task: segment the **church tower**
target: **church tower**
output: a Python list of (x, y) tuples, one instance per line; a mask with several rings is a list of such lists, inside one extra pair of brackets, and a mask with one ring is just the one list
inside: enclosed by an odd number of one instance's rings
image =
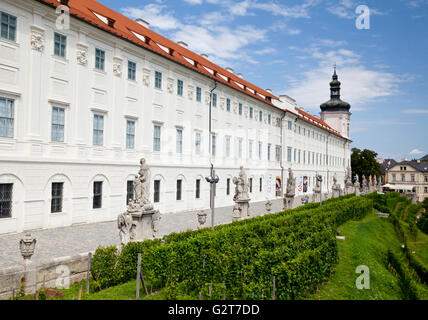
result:
[(330, 84), (331, 98), (328, 102), (324, 103), (320, 106), (322, 112), (320, 113), (321, 119), (329, 125), (334, 129), (340, 132), (343, 137), (350, 138), (350, 119), (351, 115), (350, 110), (351, 107), (349, 103), (342, 101), (340, 98), (341, 83), (338, 81), (338, 77), (336, 71), (336, 65), (334, 68), (333, 80)]

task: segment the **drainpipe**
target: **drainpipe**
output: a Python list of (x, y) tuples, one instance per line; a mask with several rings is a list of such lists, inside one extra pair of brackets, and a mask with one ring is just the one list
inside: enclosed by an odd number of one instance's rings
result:
[(330, 165), (329, 161), (328, 146), (328, 141), (331, 134), (332, 133), (329, 133), (326, 140), (326, 156), (327, 172), (327, 191), (328, 193), (330, 189), (329, 188), (329, 169), (328, 169)]
[(285, 117), (286, 113), (286, 111), (285, 110), (281, 118), (281, 144), (282, 152), (280, 165), (281, 167), (281, 197), (285, 196), (284, 195), (284, 153), (286, 150), (286, 148), (283, 143), (284, 143), (284, 132), (285, 130), (283, 125), (283, 121)]
[(212, 159), (212, 104), (212, 96), (214, 91), (217, 87), (217, 82), (215, 79), (214, 84), (214, 88), (210, 90), (210, 94), (209, 117), (209, 150), (210, 160), (209, 158), (210, 164), (210, 181), (209, 179), (210, 185), (210, 205), (212, 213), (211, 219), (212, 225), (212, 230), (214, 230), (215, 223), (214, 219), (215, 209), (215, 196), (216, 182), (217, 184), (214, 174), (215, 176), (214, 165)]

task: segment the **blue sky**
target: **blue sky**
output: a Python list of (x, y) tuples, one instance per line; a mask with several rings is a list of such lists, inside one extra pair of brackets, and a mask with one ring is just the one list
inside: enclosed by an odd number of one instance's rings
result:
[[(428, 33), (428, 0), (305, 0), (301, 1), (287, 0), (122, 0), (101, 0), (100, 2), (134, 19), (141, 18), (149, 22), (152, 29), (172, 40), (186, 42), (192, 51), (209, 54), (209, 59), (223, 67), (232, 67), (236, 73), (242, 73), (245, 79), (263, 88), (271, 88), (276, 95), (286, 94), (296, 99), (299, 106), (312, 114), (319, 116), (319, 105), (329, 99), (329, 84), (335, 63), (337, 64), (339, 79), (342, 83), (342, 99), (351, 104), (352, 119), (351, 138), (354, 142), (353, 147), (370, 149), (379, 153), (379, 157), (401, 159), (419, 158), (428, 153)], [(370, 29), (361, 30), (356, 27), (357, 14), (355, 9), (360, 5), (366, 5), (370, 10)]]

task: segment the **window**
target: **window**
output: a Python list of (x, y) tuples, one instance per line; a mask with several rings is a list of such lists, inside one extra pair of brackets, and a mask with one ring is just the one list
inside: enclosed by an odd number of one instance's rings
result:
[(428, 176), (424, 176), (424, 182), (428, 182)]
[(52, 141), (60, 142), (64, 142), (64, 115), (65, 111), (63, 108), (53, 107), (52, 110), (52, 131), (51, 133), (52, 137)]
[(0, 98), (0, 137), (5, 137), (12, 138), (14, 134), (14, 100), (12, 100), (4, 98)]
[(93, 185), (93, 209), (97, 209), (102, 208), (102, 188), (103, 182), (96, 181)]
[(301, 161), (301, 150), (298, 150), (298, 163), (302, 162)]
[(259, 142), (258, 147), (258, 152), (259, 160), (262, 160), (262, 144), (263, 143)]
[(253, 119), (253, 107), (250, 107), (249, 111), (250, 110), (249, 112), (250, 116), (250, 119)]
[(401, 181), (404, 182), (405, 182), (405, 176), (403, 173), (401, 176)]
[(306, 162), (306, 151), (303, 151), (303, 164), (307, 163)]
[(182, 96), (183, 96), (183, 82), (182, 80), (178, 80), (177, 83), (177, 95)]
[(65, 58), (66, 54), (66, 51), (67, 37), (58, 33), (54, 33), (54, 55)]
[(232, 137), (228, 136), (227, 135), (225, 143), (226, 145), (226, 157), (228, 157), (229, 159), (230, 155), (231, 139), (231, 138)]
[(135, 121), (127, 120), (126, 142), (126, 145), (127, 149), (134, 149), (135, 147)]
[(154, 125), (153, 145), (153, 151), (160, 152), (161, 142), (161, 127), (158, 125)]
[(16, 33), (17, 19), (16, 17), (3, 12), (1, 12), (1, 37), (8, 40), (15, 41), (16, 41)]
[(296, 164), (297, 158), (296, 153), (297, 155), (297, 151), (298, 150), (294, 149), (294, 161)]
[(267, 160), (270, 161), (271, 148), (271, 144), (268, 144), (267, 151)]
[(249, 192), (252, 193), (253, 185), (253, 178), (250, 178), (249, 181)]
[(200, 154), (201, 152), (201, 134), (200, 132), (196, 132), (195, 135), (195, 150), (196, 154)]
[(226, 194), (229, 195), (230, 195), (230, 183), (231, 179), (229, 178), (227, 179), (226, 188)]
[(287, 149), (287, 161), (290, 162), (292, 161), (292, 149), (293, 148), (289, 147)]
[(3, 218), (10, 218), (12, 215), (12, 198), (13, 184), (0, 184), (0, 219)]
[(238, 158), (240, 158), (241, 160), (242, 156), (242, 139), (238, 139)]
[(263, 180), (264, 179), (260, 178), (259, 185), (259, 192), (262, 192), (263, 188)]
[(306, 136), (306, 128), (303, 128), (303, 135)]
[(268, 123), (270, 126), (271, 122), (271, 114), (268, 114)]
[(160, 180), (155, 180), (154, 183), (154, 203), (159, 203), (160, 199)]
[(239, 115), (242, 116), (243, 112), (243, 107), (242, 103), (239, 103), (238, 110)]
[(95, 114), (94, 116), (93, 131), (93, 144), (95, 145), (102, 146), (103, 144), (103, 128), (104, 116)]
[(251, 141), (249, 141), (249, 149), (248, 147), (249, 156), (248, 154), (249, 159), (252, 159), (253, 155), (253, 142)]
[(182, 149), (183, 135), (183, 130), (181, 129), (176, 129), (176, 152), (178, 153), (182, 153)]
[[(427, 194), (428, 192), (428, 187), (424, 187), (424, 193)], [(1, 216), (1, 215), (0, 214), (0, 216)]]
[(132, 80), (135, 81), (136, 79), (136, 63), (129, 61), (128, 62), (128, 80)]
[(226, 101), (226, 111), (230, 112), (231, 110), (231, 100), (228, 98)]
[(217, 107), (217, 94), (213, 93), (212, 96), (212, 105), (213, 107)]
[(281, 160), (281, 146), (277, 145), (275, 149), (275, 160), (278, 162), (282, 161)]
[(182, 200), (182, 180), (177, 180), (176, 196), (176, 200), (178, 201)]
[(263, 120), (263, 111), (259, 111), (259, 119), (261, 123)]
[(214, 156), (215, 158), (216, 154), (216, 135), (214, 134), (212, 134), (212, 156)]
[(104, 50), (96, 49), (95, 60), (95, 68), (99, 70), (104, 71), (105, 69), (105, 52), (103, 51)]
[(160, 89), (162, 89), (162, 73), (157, 71), (155, 73), (155, 88)]
[(58, 213), (62, 212), (63, 194), (63, 183), (52, 183), (52, 189), (51, 193), (52, 197), (51, 198), (51, 213)]
[(133, 187), (134, 181), (130, 180), (131, 181), (127, 181), (127, 186), (126, 199), (126, 203), (127, 205), (132, 201), (134, 200), (134, 185)]
[(411, 182), (415, 182), (415, 175), (411, 175)]
[(301, 126), (299, 126), (298, 129), (298, 133), (301, 134)]
[(278, 117), (276, 119), (276, 125), (277, 127), (281, 127), (281, 119), (282, 118)]
[(392, 175), (393, 182), (397, 181), (396, 180), (396, 176), (397, 175), (393, 174)]
[(197, 179), (196, 182), (196, 199), (200, 199), (200, 184), (201, 180), (199, 179)]
[(202, 89), (199, 87), (197, 87), (196, 90), (196, 100), (197, 102), (201, 102), (202, 100)]

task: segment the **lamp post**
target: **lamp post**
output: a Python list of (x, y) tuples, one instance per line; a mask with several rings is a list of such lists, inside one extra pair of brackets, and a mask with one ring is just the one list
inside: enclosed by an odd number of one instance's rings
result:
[(215, 203), (215, 199), (216, 185), (219, 181), (219, 177), (215, 174), (215, 171), (212, 165), (211, 170), (211, 175), (208, 177), (206, 177), (206, 180), (209, 184), (210, 182), (210, 198), (211, 206), (212, 216), (211, 216), (212, 230), (214, 230), (214, 223)]
[(212, 131), (212, 95), (214, 91), (217, 87), (217, 81), (215, 81), (214, 86), (214, 87), (210, 92), (209, 118), (209, 150), (211, 170), (210, 175), (209, 177), (206, 177), (206, 181), (211, 184), (210, 185), (210, 203), (212, 214), (211, 218), (212, 222), (212, 230), (214, 230), (214, 226), (215, 200), (214, 202), (215, 197), (215, 193), (216, 185), (219, 181), (219, 177), (215, 174), (214, 165), (212, 159), (213, 154), (212, 145), (212, 138), (213, 140)]

